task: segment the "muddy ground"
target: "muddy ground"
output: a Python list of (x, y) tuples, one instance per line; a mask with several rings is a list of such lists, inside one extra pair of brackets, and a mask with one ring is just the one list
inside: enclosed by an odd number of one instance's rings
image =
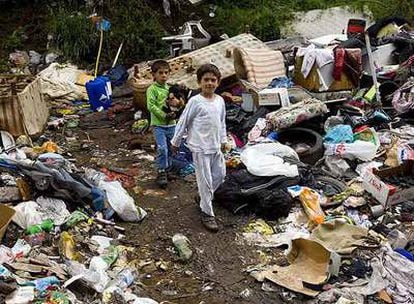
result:
[[(126, 244), (135, 247), (134, 257), (139, 261), (140, 280), (136, 284), (140, 295), (150, 297), (160, 302), (194, 304), (204, 303), (208, 304), (235, 303), (303, 303), (303, 298), (290, 299), (291, 293), (279, 288), (280, 292), (265, 292), (261, 290), (261, 283), (257, 282), (245, 272), (246, 268), (262, 262), (269, 263), (275, 258), (281, 258), (282, 251), (264, 250), (249, 246), (239, 239), (244, 226), (255, 217), (246, 215), (242, 216), (233, 215), (219, 206), (215, 208), (221, 230), (216, 234), (206, 231), (200, 221), (199, 210), (194, 200), (197, 191), (194, 177), (179, 178), (170, 182), (166, 191), (159, 189), (155, 182), (156, 173), (153, 162), (145, 157), (156, 155), (150, 145), (154, 144), (151, 132), (145, 136), (134, 135), (130, 132), (133, 116), (133, 110), (116, 115), (115, 121), (109, 121), (105, 113), (96, 113), (82, 118), (79, 128), (67, 130), (60, 130), (49, 134), (65, 149), (72, 154), (78, 166), (101, 168), (99, 167), (136, 168), (136, 187), (128, 191), (136, 198), (136, 203), (149, 213), (141, 223), (120, 223), (126, 230)], [(190, 239), (194, 253), (193, 258), (187, 263), (183, 263), (178, 260), (170, 238), (176, 233), (182, 233)], [(128, 149), (129, 140), (138, 138), (147, 144), (143, 146), (147, 151)], [(77, 137), (77, 144), (68, 145), (67, 137)], [(158, 266), (160, 261), (167, 267)]]

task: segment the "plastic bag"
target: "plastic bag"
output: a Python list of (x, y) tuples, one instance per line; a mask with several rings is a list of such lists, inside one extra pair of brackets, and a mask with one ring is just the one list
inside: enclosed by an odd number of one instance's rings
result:
[(378, 136), (375, 130), (371, 128), (366, 128), (354, 134), (355, 141), (353, 143), (325, 144), (325, 155), (336, 155), (352, 160), (356, 158), (365, 161), (370, 161), (375, 157), (380, 144)]
[(353, 132), (351, 127), (352, 126), (340, 124), (342, 125), (337, 125), (328, 130), (327, 134), (325, 135), (324, 140), (327, 143), (333, 144), (334, 143), (351, 143), (354, 141)]
[(147, 213), (141, 208), (136, 206), (134, 200), (122, 186), (120, 182), (116, 181), (109, 182), (101, 181), (98, 187), (105, 191), (110, 205), (120, 217), (122, 220), (130, 222), (136, 222), (141, 221), (145, 217)]
[(278, 143), (263, 143), (252, 146), (246, 147), (241, 154), (241, 160), (245, 165), (250, 173), (257, 176), (272, 176), (283, 175), (289, 177), (294, 177), (299, 175), (298, 168), (296, 165), (292, 165), (284, 161), (281, 157), (290, 157), (299, 160), (297, 153), (291, 148), (285, 145)]
[(42, 214), (36, 209), (38, 209), (38, 205), (36, 202), (32, 201), (26, 201), (28, 202), (23, 202), (13, 207), (16, 212), (13, 217), (12, 220), (14, 222), (19, 226), (24, 229), (32, 225), (40, 224), (42, 221)]
[(377, 146), (372, 143), (358, 140), (353, 143), (349, 143), (331, 144), (325, 145), (325, 155), (338, 155), (344, 158), (352, 160), (357, 158), (363, 161), (371, 161), (376, 155), (377, 150)]
[(61, 200), (42, 196), (37, 199), (36, 202), (38, 206), (38, 209), (41, 214), (43, 220), (48, 219), (52, 219), (55, 225), (58, 226), (62, 225), (70, 215), (70, 213), (67, 209), (65, 202)]
[(119, 216), (122, 220), (130, 222), (136, 222), (140, 221), (147, 215), (146, 211), (139, 207), (135, 205), (134, 200), (122, 186), (118, 181), (106, 181), (106, 175), (95, 170), (91, 169), (87, 169), (85, 172), (85, 177), (98, 186), (98, 188), (105, 191), (109, 203), (112, 208)]
[(408, 112), (414, 109), (414, 82), (413, 77), (402, 86), (395, 92), (392, 100), (392, 104), (396, 111), (400, 114)]
[(325, 218), (325, 215), (321, 207), (322, 199), (320, 194), (314, 190), (304, 186), (299, 196), (301, 202), (305, 212), (312, 223), (317, 225), (323, 223)]

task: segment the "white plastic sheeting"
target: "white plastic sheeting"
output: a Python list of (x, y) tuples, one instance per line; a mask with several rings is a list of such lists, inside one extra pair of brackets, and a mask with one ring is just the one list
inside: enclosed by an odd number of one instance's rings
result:
[(299, 160), (297, 153), (291, 148), (285, 145), (273, 142), (271, 143), (263, 143), (246, 147), (241, 154), (241, 160), (245, 165), (250, 173), (257, 176), (272, 176), (283, 175), (289, 177), (294, 177), (299, 175), (298, 168), (297, 166), (284, 161), (282, 157), (290, 157)]

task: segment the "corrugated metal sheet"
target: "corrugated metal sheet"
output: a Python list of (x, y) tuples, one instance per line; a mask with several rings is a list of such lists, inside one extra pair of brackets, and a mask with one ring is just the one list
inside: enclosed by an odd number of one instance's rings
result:
[(331, 34), (339, 34), (343, 32), (346, 33), (348, 22), (349, 19), (354, 18), (367, 20), (367, 25), (372, 22), (370, 15), (359, 11), (355, 11), (347, 7), (335, 7), (323, 10), (313, 10), (305, 12), (296, 12), (292, 21), (281, 29), (281, 33), (282, 37), (302, 36), (309, 39)]
[[(9, 132), (14, 136), (17, 136), (25, 134), (32, 135), (37, 135), (42, 132), (49, 116), (49, 111), (41, 93), (40, 80), (36, 79), (27, 85), (23, 82), (18, 83), (9, 77), (7, 77), (8, 79), (3, 78), (1, 82), (0, 109), (0, 128)], [(18, 88), (23, 84), (25, 85), (24, 89)]]

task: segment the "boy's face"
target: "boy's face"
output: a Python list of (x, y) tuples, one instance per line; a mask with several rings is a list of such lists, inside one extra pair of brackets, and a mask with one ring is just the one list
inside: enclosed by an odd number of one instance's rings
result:
[(204, 74), (199, 82), (198, 82), (201, 89), (201, 92), (207, 94), (213, 94), (218, 86), (219, 82), (219, 80), (215, 74), (209, 72), (209, 73)]
[(168, 79), (170, 72), (171, 71), (167, 68), (162, 68), (160, 69), (159, 69), (154, 73), (153, 74), (155, 81), (161, 84), (165, 84)]

